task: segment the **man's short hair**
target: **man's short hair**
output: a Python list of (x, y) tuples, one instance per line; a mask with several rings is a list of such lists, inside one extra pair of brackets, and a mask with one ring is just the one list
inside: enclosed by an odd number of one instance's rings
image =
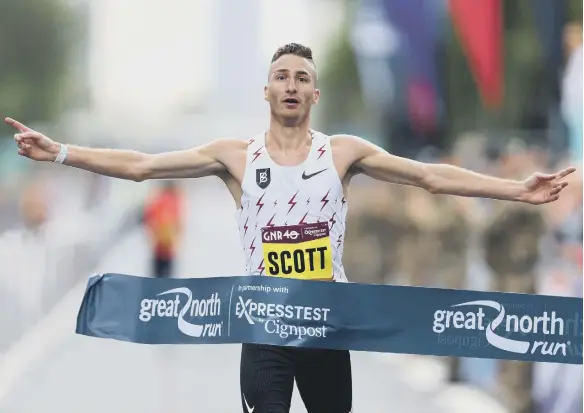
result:
[(311, 48), (297, 43), (289, 43), (277, 49), (273, 56), (271, 61), (272, 63), (279, 59), (281, 56), (292, 54), (304, 58), (308, 60), (316, 67), (314, 62)]

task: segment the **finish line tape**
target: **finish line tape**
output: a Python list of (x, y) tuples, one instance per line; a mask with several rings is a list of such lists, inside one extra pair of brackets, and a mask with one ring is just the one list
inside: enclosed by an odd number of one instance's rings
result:
[(78, 316), (76, 334), (146, 344), (218, 344), (251, 343), (283, 346), (497, 359), (576, 364), (582, 364), (582, 298), (430, 288), (311, 281), (255, 276), (183, 279), (157, 279), (118, 274), (106, 274), (90, 277)]

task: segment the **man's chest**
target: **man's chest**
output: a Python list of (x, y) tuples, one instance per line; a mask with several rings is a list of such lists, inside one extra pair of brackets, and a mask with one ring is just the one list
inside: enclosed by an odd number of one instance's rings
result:
[[(284, 173), (277, 173), (277, 169), (283, 171), (296, 169), (300, 171), (299, 178), (306, 181), (327, 170), (334, 170), (338, 178), (343, 181), (350, 168), (349, 159), (345, 156), (343, 151), (333, 145), (322, 145), (311, 152), (289, 154), (277, 152), (267, 152), (265, 145), (236, 153), (226, 160), (226, 166), (230, 176), (241, 187), (249, 170), (269, 170), (271, 180), (275, 182), (279, 180), (289, 181), (294, 179), (293, 175)], [(264, 180), (268, 175), (264, 174)]]
[(312, 210), (316, 208), (320, 210), (328, 203), (324, 201), (323, 206), (318, 202), (323, 199), (339, 197), (343, 192), (342, 184), (335, 168), (331, 165), (326, 165), (306, 167), (282, 168), (262, 165), (249, 170), (242, 187), (243, 193), (250, 199), (262, 199), (273, 204), (271, 208), (280, 210), (288, 208), (290, 212), (294, 209)]

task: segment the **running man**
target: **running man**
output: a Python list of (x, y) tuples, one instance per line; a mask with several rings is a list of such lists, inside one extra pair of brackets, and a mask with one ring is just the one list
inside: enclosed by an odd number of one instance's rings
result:
[[(273, 56), (264, 92), (271, 111), (270, 129), (248, 139), (220, 139), (190, 150), (156, 154), (148, 154), (123, 150), (92, 149), (59, 143), (7, 117), (6, 122), (19, 130), (15, 137), (19, 154), (37, 161), (56, 162), (107, 176), (131, 180), (193, 178), (216, 176), (222, 179), (236, 202), (241, 243), (247, 256), (246, 274), (346, 282), (342, 261), (348, 187), (353, 176), (363, 174), (381, 181), (418, 187), (433, 193), (541, 204), (556, 201), (567, 184), (564, 178), (576, 169), (569, 168), (554, 174), (536, 173), (524, 181), (503, 180), (445, 164), (426, 164), (395, 156), (358, 137), (345, 135), (328, 136), (310, 128), (310, 111), (320, 98), (317, 72), (310, 48), (295, 43), (282, 46)], [(295, 380), (308, 413), (349, 413), (352, 409), (352, 377), (349, 351), (288, 348), (260, 345), (242, 344), (240, 373), (241, 399), (244, 413), (281, 413), (289, 411)]]

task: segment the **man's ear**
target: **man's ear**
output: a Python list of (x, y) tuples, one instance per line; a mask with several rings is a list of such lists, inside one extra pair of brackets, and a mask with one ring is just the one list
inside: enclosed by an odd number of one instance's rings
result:
[(268, 87), (266, 86), (264, 86), (264, 98), (267, 102), (268, 100)]
[(320, 91), (321, 90), (317, 89), (314, 91), (313, 105), (314, 105), (318, 104), (320, 97)]

